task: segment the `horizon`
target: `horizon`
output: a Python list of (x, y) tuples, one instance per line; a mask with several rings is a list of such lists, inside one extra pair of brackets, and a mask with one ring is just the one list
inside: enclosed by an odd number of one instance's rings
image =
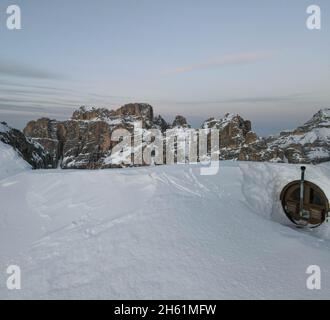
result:
[[(146, 102), (153, 106), (155, 112), (171, 122), (177, 114), (182, 114), (195, 127), (210, 117), (221, 118), (227, 113), (235, 113), (252, 122), (253, 129), (259, 136), (265, 136), (296, 127), (306, 122), (320, 109), (330, 107), (330, 59), (330, 3), (325, 0), (317, 1), (322, 11), (322, 30), (310, 30), (306, 28), (307, 8), (312, 2), (304, 0), (261, 2), (257, 0), (243, 1), (178, 1), (157, 2), (149, 0), (134, 1), (126, 0), (120, 2), (100, 0), (69, 1), (59, 0), (55, 3), (38, 0), (23, 1), (18, 0), (14, 3), (20, 6), (22, 17), (22, 30), (8, 30), (0, 23), (0, 120), (21, 130), (27, 122), (44, 116), (64, 120), (82, 105), (88, 105), (113, 109), (130, 102)], [(1, 17), (5, 19), (7, 6), (12, 5), (12, 0), (3, 0), (0, 6)]]

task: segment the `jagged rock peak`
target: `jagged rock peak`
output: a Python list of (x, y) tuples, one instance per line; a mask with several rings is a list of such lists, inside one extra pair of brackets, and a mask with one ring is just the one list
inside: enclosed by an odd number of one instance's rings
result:
[(314, 118), (323, 118), (330, 119), (330, 108), (322, 108), (324, 109), (320, 109), (313, 117)]
[(74, 111), (74, 112), (71, 118), (73, 120), (81, 120), (85, 121), (96, 120), (104, 120), (114, 115), (114, 111), (106, 109), (107, 108), (100, 108), (81, 106), (78, 110)]
[(234, 124), (241, 128), (246, 132), (252, 131), (251, 130), (251, 121), (247, 120), (244, 120), (240, 115), (231, 113), (227, 113), (224, 117), (220, 119), (210, 118), (203, 123), (202, 128), (206, 129), (215, 128), (221, 130), (225, 129), (228, 125), (233, 124)]
[(181, 116), (182, 115), (177, 115), (174, 121), (173, 122), (172, 127), (189, 128), (191, 127), (188, 123), (185, 117)]
[(158, 116), (154, 118), (153, 125), (155, 127), (163, 132), (170, 128), (170, 126), (166, 121), (161, 115), (158, 115)]
[(310, 125), (319, 126), (325, 126), (330, 127), (330, 108), (326, 108), (319, 110), (312, 118), (312, 119), (307, 122), (304, 126), (312, 126)]

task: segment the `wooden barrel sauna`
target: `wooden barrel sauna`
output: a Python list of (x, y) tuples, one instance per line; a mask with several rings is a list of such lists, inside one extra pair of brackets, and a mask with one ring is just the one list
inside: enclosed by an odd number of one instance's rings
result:
[[(328, 216), (330, 206), (329, 205), (329, 200), (323, 190), (317, 185), (309, 181), (304, 181), (304, 172), (301, 180), (297, 180), (292, 182), (285, 186), (281, 193), (280, 198), (286, 216), (295, 224), (302, 227), (316, 228), (324, 223)], [(303, 166), (302, 168), (303, 172), (305, 170)]]

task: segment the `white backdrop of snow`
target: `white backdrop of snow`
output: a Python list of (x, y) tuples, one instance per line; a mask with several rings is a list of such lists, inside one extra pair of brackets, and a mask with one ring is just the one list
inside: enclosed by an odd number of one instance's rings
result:
[[(300, 230), (292, 227), (282, 212), (279, 201), (279, 193), (286, 183), (299, 177), (299, 165), (221, 162), (219, 174), (214, 176), (200, 176), (200, 165), (185, 165), (94, 171), (31, 170), (6, 146), (0, 144), (0, 299), (29, 299), (33, 298), (50, 299), (169, 299), (237, 299), (330, 298), (330, 230), (327, 223), (317, 230)], [(316, 182), (329, 193), (330, 164), (307, 167), (307, 178)], [(18, 264), (22, 270), (22, 291), (8, 291), (6, 287), (6, 267), (11, 264)], [(306, 267), (317, 264), (322, 268), (322, 291), (311, 291), (306, 288)]]

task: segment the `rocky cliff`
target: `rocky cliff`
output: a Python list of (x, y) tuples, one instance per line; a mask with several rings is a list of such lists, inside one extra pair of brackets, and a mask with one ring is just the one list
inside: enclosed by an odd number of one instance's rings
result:
[(0, 122), (0, 141), (4, 143), (13, 147), (22, 157), (26, 161), (35, 169), (39, 169), (50, 168), (53, 166), (51, 162), (51, 157), (43, 147), (38, 143), (32, 139), (28, 138), (20, 131), (12, 128), (8, 126), (5, 122)]
[[(112, 149), (118, 142), (111, 139), (112, 134), (115, 129), (124, 129), (131, 133), (134, 131), (134, 125), (138, 123), (144, 129), (150, 129), (156, 126), (154, 122), (153, 109), (149, 104), (127, 104), (116, 110), (110, 110), (102, 108), (92, 108), (82, 107), (73, 113), (71, 119), (64, 121), (57, 121), (44, 118), (34, 121), (29, 122), (24, 130), (24, 134), (42, 145), (48, 151), (52, 158), (53, 167), (72, 168), (89, 169), (117, 167), (110, 159)], [(161, 118), (157, 118), (157, 123), (161, 123)]]

